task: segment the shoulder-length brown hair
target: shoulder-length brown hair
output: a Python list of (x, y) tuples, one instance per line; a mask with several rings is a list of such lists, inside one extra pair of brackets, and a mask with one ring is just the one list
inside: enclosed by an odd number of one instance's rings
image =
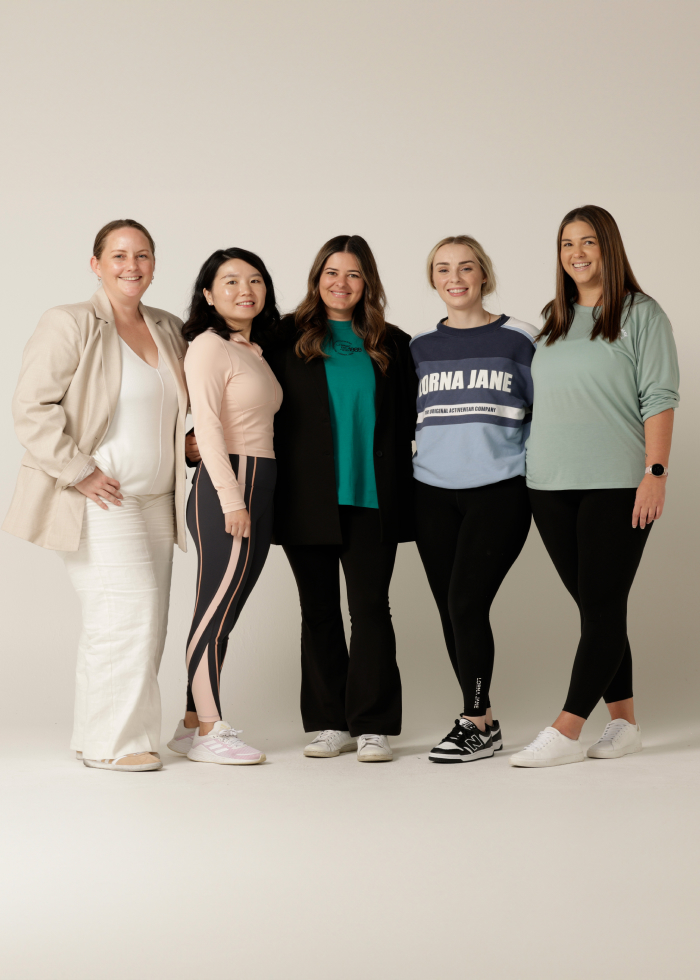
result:
[(571, 222), (584, 221), (593, 228), (601, 251), (602, 267), (602, 286), (600, 304), (595, 310), (591, 341), (600, 336), (611, 343), (618, 338), (623, 325), (623, 309), (629, 296), (626, 320), (637, 295), (645, 295), (632, 272), (617, 223), (608, 211), (595, 205), (585, 205), (567, 213), (559, 226), (557, 241), (556, 296), (541, 311), (546, 320), (536, 340), (546, 338), (547, 347), (567, 335), (574, 318), (574, 305), (578, 296), (578, 289), (572, 277), (565, 271), (561, 261), (561, 245), (564, 228)]
[(315, 358), (328, 356), (323, 348), (329, 333), (327, 318), (319, 289), (320, 278), (326, 263), (332, 255), (343, 252), (352, 254), (356, 259), (364, 284), (363, 295), (353, 311), (352, 321), (354, 332), (363, 340), (366, 351), (385, 375), (390, 358), (386, 342), (386, 323), (385, 316), (386, 296), (379, 275), (375, 259), (367, 242), (360, 236), (341, 235), (333, 238), (324, 244), (316, 256), (309, 273), (306, 295), (294, 313), (296, 327), (299, 335), (295, 348), (296, 355), (308, 362)]

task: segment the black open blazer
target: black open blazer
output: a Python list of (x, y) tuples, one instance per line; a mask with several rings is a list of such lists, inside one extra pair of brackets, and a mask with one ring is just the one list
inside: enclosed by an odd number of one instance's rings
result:
[[(274, 422), (274, 444), (278, 470), (275, 498), (274, 541), (283, 545), (330, 545), (342, 543), (335, 472), (333, 441), (327, 383), (323, 358), (318, 357), (307, 363), (293, 352), (297, 336), (293, 315), (284, 316), (275, 341), (265, 345), (265, 355), (283, 390), (283, 402)], [(395, 326), (387, 324), (388, 346), (391, 360), (385, 376), (373, 362), (376, 381), (376, 417), (374, 437), (374, 464), (383, 543), (414, 541), (414, 517), (412, 451), (416, 422), (417, 377), (409, 348), (410, 336)]]

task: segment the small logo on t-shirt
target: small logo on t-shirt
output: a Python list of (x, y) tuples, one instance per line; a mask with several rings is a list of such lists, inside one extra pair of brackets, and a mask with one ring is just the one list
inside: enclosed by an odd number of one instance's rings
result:
[(334, 341), (333, 347), (336, 353), (346, 356), (350, 356), (357, 353), (361, 353), (363, 349), (362, 347), (356, 347), (344, 341)]
[(626, 330), (621, 328), (620, 335), (623, 338), (627, 338), (628, 336), (628, 334)]

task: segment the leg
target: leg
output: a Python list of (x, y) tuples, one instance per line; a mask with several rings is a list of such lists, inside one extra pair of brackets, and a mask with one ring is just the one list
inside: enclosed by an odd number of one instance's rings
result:
[[(197, 595), (194, 615), (187, 648), (188, 673), (191, 697), (198, 717), (201, 735), (205, 735), (221, 717), (219, 688), (221, 667), (226, 640), (236, 620), (256, 553), (259, 521), (271, 505), (272, 490), (255, 484), (255, 471), (258, 461), (253, 458), (231, 456), (232, 464), (239, 474), (239, 480), (246, 485), (245, 498), (252, 520), (250, 539), (238, 538), (226, 533), (225, 521), (216, 492), (204, 466), (199, 466), (188, 506), (188, 523), (195, 539), (199, 560)], [(269, 539), (262, 542), (265, 557), (269, 548)], [(262, 567), (259, 563), (258, 575)]]
[[(555, 491), (541, 491), (529, 489), (529, 493), (534, 519), (548, 553), (564, 585), (581, 611), (579, 596), (579, 545), (577, 527), (578, 515), (581, 493), (575, 490)], [(564, 710), (552, 726), (568, 738), (578, 739), (585, 719)]]
[(643, 528), (632, 528), (630, 519), (636, 490), (624, 489), (590, 491), (583, 496), (578, 517), (579, 559), (579, 588), (583, 627), (565, 710), (586, 718), (606, 691), (611, 690), (614, 701), (626, 701), (632, 698), (631, 656), (627, 634), (627, 606), (628, 598), (652, 525)]
[(81, 750), (86, 759), (117, 759), (129, 754), (159, 751), (160, 701), (157, 684), (157, 662), (159, 650), (161, 615), (159, 586), (146, 524), (138, 498), (126, 497), (121, 507), (110, 506), (106, 512), (87, 500), (80, 546), (77, 552), (62, 553), (67, 570), (81, 601), (83, 616), (84, 703), (81, 711), (84, 722)]
[(339, 568), (339, 548), (335, 546), (285, 546), (285, 550), (298, 586), (302, 616), (301, 649), (302, 680), (301, 691), (301, 712), (305, 731), (329, 730), (346, 731), (348, 727), (345, 712), (348, 654), (340, 603)]
[(459, 492), (459, 501), (463, 519), (458, 533), (448, 597), (449, 611), (456, 641), (456, 652), (460, 681), (464, 695), (464, 716), (473, 721), (481, 730), (485, 729), (486, 711), (490, 706), (489, 692), (494, 660), (494, 644), (489, 615), (491, 606), (501, 584), (523, 548), (530, 528), (531, 514), (524, 478), (517, 477), (503, 482)]
[[(138, 498), (146, 527), (158, 591), (158, 639), (155, 654), (155, 669), (157, 674), (159, 670), (166, 639), (172, 574), (173, 554), (175, 535), (174, 493), (158, 495), (145, 495)], [(154, 686), (153, 691), (159, 695), (158, 688)], [(160, 712), (160, 700), (156, 709)]]
[(397, 545), (380, 543), (381, 527), (378, 509), (341, 507), (341, 524), (343, 531), (341, 561), (346, 580), (351, 626), (350, 656), (347, 681), (346, 706), (348, 729), (353, 736), (369, 733), (398, 736), (401, 729), (401, 682), (396, 657), (396, 645), (389, 604), (389, 588), (394, 566)]
[(452, 666), (459, 682), (459, 669), (456, 652), (456, 643), (448, 600), (453, 566), (457, 549), (457, 538), (463, 519), (457, 503), (457, 491), (434, 487), (416, 481), (416, 543), (440, 617), (447, 650)]

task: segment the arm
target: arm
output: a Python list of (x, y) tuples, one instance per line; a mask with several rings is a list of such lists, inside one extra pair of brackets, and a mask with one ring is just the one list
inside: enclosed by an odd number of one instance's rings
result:
[(45, 472), (56, 479), (58, 489), (69, 486), (95, 461), (88, 455), (81, 453), (74, 439), (66, 433), (66, 415), (61, 403), (79, 366), (82, 354), (82, 340), (76, 321), (66, 310), (54, 309), (44, 314), (24, 351), (22, 366), (12, 405), (16, 433), (19, 440)]
[[(678, 404), (679, 371), (676, 351), (671, 324), (661, 309), (656, 305), (654, 313), (640, 333), (637, 351), (637, 368), (639, 401), (645, 434), (645, 467), (658, 462), (667, 468), (670, 452), (675, 408)], [(664, 507), (667, 478), (646, 474), (638, 487), (632, 518), (632, 526), (644, 528), (646, 524), (661, 517)]]
[[(668, 409), (647, 419), (644, 424), (645, 436), (645, 460), (647, 466), (657, 462), (667, 468), (670, 454), (674, 416), (674, 409)], [(663, 515), (667, 476), (657, 477), (647, 473), (638, 487), (632, 519), (632, 525), (635, 529), (638, 524), (642, 528)]]
[(231, 466), (221, 421), (221, 410), (225, 389), (232, 372), (228, 353), (221, 338), (213, 334), (203, 334), (191, 344), (185, 359), (185, 371), (195, 423), (197, 442), (202, 461), (217, 492), (225, 519), (227, 533), (249, 537), (250, 520), (245, 505), (242, 489)]

